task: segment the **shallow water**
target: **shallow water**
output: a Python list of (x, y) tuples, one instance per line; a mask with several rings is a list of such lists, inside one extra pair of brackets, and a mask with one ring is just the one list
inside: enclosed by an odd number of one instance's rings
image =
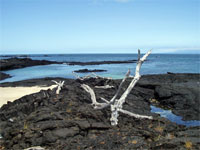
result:
[[(37, 66), (18, 69), (7, 71), (2, 71), (13, 76), (11, 78), (0, 81), (0, 83), (5, 82), (9, 82), (18, 81), (22, 80), (35, 78), (52, 77), (57, 77), (74, 78), (72, 71), (82, 69), (103, 69), (108, 71), (106, 72), (96, 73), (99, 75), (108, 77), (112, 77), (115, 79), (123, 78), (126, 73), (128, 69), (131, 69), (133, 75), (135, 71), (136, 63), (132, 63), (128, 64), (112, 64), (94, 65), (80, 66), (74, 65), (76, 66), (70, 66), (66, 64), (56, 64), (41, 66)], [(163, 74), (168, 72), (179, 73), (200, 73), (200, 55), (196, 54), (197, 55), (185, 55), (181, 54), (177, 55), (173, 54), (152, 54), (148, 57), (148, 61), (144, 62), (144, 63), (141, 69), (141, 75), (148, 74)], [(137, 59), (137, 54), (69, 54), (69, 55), (66, 54), (62, 55), (50, 55), (46, 56), (42, 55), (30, 55), (29, 57), (36, 60), (42, 60), (42, 59), (54, 61), (79, 61), (83, 62), (88, 61), (104, 61), (109, 60), (113, 61), (122, 60), (128, 60)], [(87, 75), (87, 73), (79, 73), (80, 76)], [(8, 57), (3, 57), (6, 58)]]
[(172, 122), (174, 122), (180, 125), (184, 125), (189, 127), (190, 126), (200, 126), (200, 121), (195, 120), (189, 121), (183, 121), (181, 116), (178, 116), (172, 113), (171, 110), (166, 110), (153, 106), (151, 106), (151, 112), (155, 113), (160, 114), (160, 116), (168, 119)]

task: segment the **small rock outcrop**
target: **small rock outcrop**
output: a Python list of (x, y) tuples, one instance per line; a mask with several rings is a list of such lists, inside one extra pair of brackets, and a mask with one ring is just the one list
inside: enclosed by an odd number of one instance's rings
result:
[(81, 70), (76, 70), (73, 72), (82, 73), (95, 72), (106, 72), (108, 70), (96, 69), (92, 70), (84, 69), (79, 69)]
[(11, 76), (5, 73), (0, 72), (0, 80), (3, 80), (7, 78), (10, 78)]

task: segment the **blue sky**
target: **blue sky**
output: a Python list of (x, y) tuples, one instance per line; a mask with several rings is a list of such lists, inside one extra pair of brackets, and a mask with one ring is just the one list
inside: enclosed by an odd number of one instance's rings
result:
[(200, 51), (200, 0), (0, 0), (0, 54), (19, 53), (104, 53), (135, 53), (138, 48), (142, 49), (144, 51), (153, 48), (154, 52), (174, 52), (178, 50), (189, 51), (189, 52)]

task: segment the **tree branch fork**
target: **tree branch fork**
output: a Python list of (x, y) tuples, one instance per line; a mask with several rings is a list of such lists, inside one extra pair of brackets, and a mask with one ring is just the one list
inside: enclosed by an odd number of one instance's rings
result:
[[(139, 80), (141, 76), (140, 75), (140, 70), (143, 63), (151, 53), (151, 50), (149, 50), (141, 59), (140, 56), (140, 50), (138, 50), (138, 60), (137, 65), (135, 71), (135, 76), (133, 76), (133, 78), (128, 87), (119, 99), (117, 99), (117, 98), (122, 87), (127, 78), (131, 77), (130, 74), (130, 68), (123, 79), (120, 84), (118, 89), (115, 94), (110, 101), (106, 100), (106, 99), (101, 97), (101, 100), (105, 102), (101, 103), (97, 102), (95, 93), (93, 89), (87, 85), (85, 84), (81, 84), (81, 86), (86, 92), (90, 94), (92, 103), (91, 105), (95, 108), (93, 109), (103, 109), (107, 107), (110, 107), (111, 112), (111, 116), (110, 121), (111, 121), (111, 125), (116, 125), (118, 124), (118, 120), (119, 112), (122, 113), (126, 114), (133, 117), (143, 119), (153, 119), (153, 117), (152, 116), (148, 116), (136, 114), (123, 109), (123, 105), (127, 97), (136, 84)], [(80, 78), (83, 80), (86, 78)], [(107, 87), (109, 87), (108, 85)]]

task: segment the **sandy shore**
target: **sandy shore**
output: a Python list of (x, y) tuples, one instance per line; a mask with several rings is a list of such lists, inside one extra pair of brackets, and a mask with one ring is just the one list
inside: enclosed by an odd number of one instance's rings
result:
[(0, 108), (3, 104), (7, 104), (8, 101), (12, 101), (11, 102), (24, 96), (27, 95), (39, 92), (41, 90), (53, 89), (53, 88), (57, 86), (55, 85), (51, 85), (53, 86), (45, 87), (36, 86), (28, 87), (0, 87)]

